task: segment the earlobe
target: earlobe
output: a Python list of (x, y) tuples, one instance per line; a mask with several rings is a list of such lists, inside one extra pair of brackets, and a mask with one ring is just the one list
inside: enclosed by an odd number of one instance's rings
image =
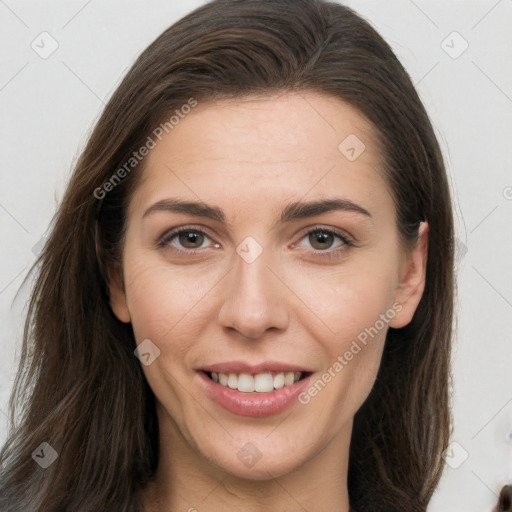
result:
[(126, 296), (122, 282), (122, 277), (120, 274), (120, 270), (117, 266), (116, 269), (108, 268), (108, 284), (110, 301), (110, 305), (112, 310), (118, 319), (122, 322), (127, 323), (131, 323), (131, 317), (126, 302)]
[(428, 252), (428, 238), (429, 224), (425, 221), (420, 223), (417, 243), (403, 264), (400, 270), (400, 279), (395, 294), (395, 301), (399, 303), (402, 307), (400, 311), (389, 324), (392, 328), (400, 328), (409, 324), (412, 319), (423, 294), (425, 286), (426, 271)]

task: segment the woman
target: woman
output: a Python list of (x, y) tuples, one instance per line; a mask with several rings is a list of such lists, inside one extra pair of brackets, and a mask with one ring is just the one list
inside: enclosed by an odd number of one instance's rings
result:
[(141, 54), (108, 103), (77, 164), (37, 268), (38, 276), (27, 319), (22, 355), (10, 406), (22, 408), (18, 428), (12, 430), (1, 454), (0, 508), (4, 511), (108, 511), (217, 510), (425, 511), (442, 473), (444, 452), (450, 437), (449, 370), (454, 296), (453, 225), (450, 195), (442, 156), (429, 119), (408, 75), (391, 50), (371, 26), (347, 7), (319, 0), (214, 0), (172, 25)]

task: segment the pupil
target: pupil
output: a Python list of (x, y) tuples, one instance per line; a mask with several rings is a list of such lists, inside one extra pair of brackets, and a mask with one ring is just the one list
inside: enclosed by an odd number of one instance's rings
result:
[(190, 232), (184, 232), (180, 234), (180, 243), (186, 247), (190, 247), (189, 243), (193, 245), (197, 244), (197, 240), (198, 236), (201, 243), (201, 237), (202, 235), (196, 233)]
[[(313, 236), (315, 237), (317, 242), (320, 242), (320, 244), (326, 244), (327, 241), (331, 243), (327, 243), (327, 246), (330, 246), (332, 242), (331, 237), (332, 239), (332, 235), (328, 233), (322, 232), (318, 232)], [(325, 245), (324, 247), (320, 247), (322, 248), (326, 248)]]

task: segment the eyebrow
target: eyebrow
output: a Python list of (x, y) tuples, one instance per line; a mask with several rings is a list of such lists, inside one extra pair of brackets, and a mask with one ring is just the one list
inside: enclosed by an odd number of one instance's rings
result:
[[(335, 211), (341, 211), (354, 212), (365, 216), (372, 220), (372, 216), (368, 210), (350, 200), (341, 198), (328, 198), (308, 202), (298, 201), (287, 204), (283, 210), (280, 218), (279, 223), (283, 224), (294, 220), (316, 216), (325, 213)], [(225, 224), (226, 217), (222, 209), (218, 207), (207, 205), (206, 203), (195, 201), (183, 201), (178, 199), (171, 198), (159, 201), (151, 206), (143, 213), (143, 219), (152, 213), (164, 211), (187, 214), (194, 216), (208, 218)]]

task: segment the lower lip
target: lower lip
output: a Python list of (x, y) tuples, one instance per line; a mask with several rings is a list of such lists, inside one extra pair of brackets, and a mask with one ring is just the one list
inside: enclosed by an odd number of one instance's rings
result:
[(230, 412), (241, 416), (256, 417), (264, 417), (278, 414), (288, 409), (298, 396), (308, 384), (313, 374), (312, 374), (290, 386), (286, 386), (280, 389), (265, 393), (256, 392), (246, 393), (226, 387), (212, 380), (204, 372), (198, 371), (201, 384), (210, 398)]

